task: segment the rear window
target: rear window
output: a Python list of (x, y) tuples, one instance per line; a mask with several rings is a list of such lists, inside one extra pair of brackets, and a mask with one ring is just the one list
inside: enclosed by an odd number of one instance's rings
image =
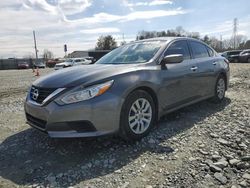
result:
[(206, 46), (198, 42), (191, 41), (190, 43), (194, 58), (200, 58), (209, 57), (208, 51)]

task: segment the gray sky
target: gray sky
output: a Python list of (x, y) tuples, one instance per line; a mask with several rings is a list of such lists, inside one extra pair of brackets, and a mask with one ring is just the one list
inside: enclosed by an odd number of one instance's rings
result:
[(42, 55), (44, 49), (50, 50), (57, 56), (64, 56), (63, 45), (67, 43), (69, 52), (76, 50), (85, 50), (94, 48), (97, 38), (101, 35), (112, 34), (119, 43), (122, 39), (123, 33), (126, 41), (134, 40), (138, 31), (142, 30), (157, 31), (171, 29), (181, 26), (188, 31), (201, 32), (199, 34), (219, 37), (221, 34), (224, 38), (228, 38), (232, 36), (232, 30), (233, 20), (236, 16), (239, 20), (238, 33), (243, 34), (250, 38), (250, 0), (216, 0), (140, 0), (136, 1), (130, 0), (0, 0), (0, 21), (1, 25), (0, 34), (0, 57), (4, 58), (9, 57), (21, 57), (30, 55), (34, 55), (32, 30), (36, 30), (39, 55)]

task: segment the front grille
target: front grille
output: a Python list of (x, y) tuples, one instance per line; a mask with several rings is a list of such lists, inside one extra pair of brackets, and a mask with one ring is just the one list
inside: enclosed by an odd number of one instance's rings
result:
[(32, 100), (40, 104), (44, 101), (45, 97), (46, 98), (57, 89), (55, 88), (44, 88), (32, 86), (30, 93), (30, 96), (31, 100)]
[(34, 126), (39, 129), (45, 131), (46, 126), (47, 122), (45, 121), (32, 116), (30, 114), (26, 113), (26, 117), (28, 122), (29, 122)]

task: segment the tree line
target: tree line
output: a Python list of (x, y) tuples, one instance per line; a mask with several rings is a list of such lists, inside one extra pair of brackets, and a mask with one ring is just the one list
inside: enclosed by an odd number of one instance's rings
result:
[[(237, 35), (234, 37), (230, 37), (232, 38), (222, 40), (215, 37), (210, 37), (206, 35), (202, 38), (199, 32), (189, 32), (185, 30), (180, 26), (179, 26), (174, 29), (170, 29), (165, 31), (145, 31), (143, 30), (138, 32), (136, 36), (135, 40), (140, 40), (158, 37), (189, 37), (197, 39), (202, 41), (206, 43), (212, 47), (217, 51), (220, 52), (228, 50), (239, 49), (249, 49), (250, 47), (250, 42), (245, 35)], [(110, 35), (106, 35), (108, 36), (100, 36), (97, 41), (95, 49), (98, 50), (111, 50), (117, 47), (118, 45), (115, 39), (115, 38)], [(122, 45), (126, 42), (122, 42), (121, 45)]]
[[(187, 31), (180, 26), (179, 26), (174, 29), (170, 29), (165, 31), (147, 31), (143, 30), (138, 32), (135, 39), (136, 41), (146, 39), (158, 37), (189, 37), (197, 39), (202, 41), (206, 43), (212, 47), (218, 52), (219, 52), (236, 49), (237, 50), (250, 49), (250, 42), (245, 35), (237, 35), (234, 37), (232, 36), (231, 38), (222, 40), (215, 37), (210, 37), (206, 35), (202, 37), (201, 36), (199, 32), (191, 32)], [(108, 35), (104, 36), (102, 34), (97, 40), (95, 48), (97, 50), (111, 50), (116, 48), (120, 45), (120, 46), (125, 44), (126, 42), (124, 41), (119, 44), (116, 40), (112, 35)], [(44, 59), (50, 59), (54, 57), (54, 54), (50, 51), (48, 49), (44, 49), (43, 56)], [(28, 57), (31, 58), (31, 56)]]

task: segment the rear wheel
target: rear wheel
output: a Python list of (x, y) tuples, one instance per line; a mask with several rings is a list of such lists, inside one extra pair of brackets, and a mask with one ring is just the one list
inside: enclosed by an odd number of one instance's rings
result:
[(130, 94), (125, 101), (121, 112), (120, 127), (120, 133), (121, 137), (128, 141), (134, 140), (138, 140), (147, 135), (152, 127), (155, 119), (155, 105), (153, 100), (151, 96), (146, 92), (142, 90), (137, 90)]
[(215, 94), (213, 98), (213, 102), (217, 103), (221, 102), (224, 98), (225, 96), (226, 86), (226, 82), (225, 77), (221, 75), (217, 80), (215, 88)]

